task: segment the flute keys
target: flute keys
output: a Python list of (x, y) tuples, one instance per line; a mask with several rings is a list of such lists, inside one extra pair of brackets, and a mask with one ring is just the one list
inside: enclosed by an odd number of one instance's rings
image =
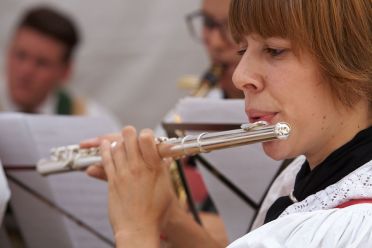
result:
[(250, 123), (246, 123), (241, 125), (241, 129), (244, 129), (245, 131), (249, 131), (257, 127), (265, 126), (268, 125), (268, 122), (264, 121), (256, 121), (258, 122)]

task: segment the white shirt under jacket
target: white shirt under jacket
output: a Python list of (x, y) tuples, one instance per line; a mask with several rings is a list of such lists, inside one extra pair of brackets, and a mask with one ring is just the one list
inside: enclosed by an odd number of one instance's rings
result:
[[(116, 124), (118, 130), (120, 130), (121, 126), (117, 118), (107, 109), (101, 105), (94, 101), (88, 99), (84, 99), (84, 112), (85, 110), (84, 116), (98, 117), (102, 117), (112, 121), (112, 122)], [(10, 97), (11, 96), (7, 93), (8, 89), (5, 80), (4, 81), (0, 75), (0, 111), (9, 112), (19, 112), (20, 110), (18, 106), (14, 104)], [(35, 110), (38, 114), (51, 115), (56, 115), (55, 110), (57, 102), (57, 98), (54, 94), (50, 94), (40, 106)]]
[[(372, 204), (367, 203), (354, 205), (340, 209), (335, 207), (341, 204), (349, 201), (353, 199), (361, 199), (372, 198), (372, 160), (334, 184), (329, 186), (313, 195), (308, 196), (305, 200), (291, 205), (283, 212), (279, 218), (271, 222), (260, 227), (237, 240), (227, 247), (232, 248), (271, 248), (284, 247), (288, 248), (301, 247), (305, 248), (352, 247), (372, 247)], [(289, 171), (305, 161), (303, 156), (292, 163), (289, 167)], [(289, 183), (293, 185), (293, 178)]]

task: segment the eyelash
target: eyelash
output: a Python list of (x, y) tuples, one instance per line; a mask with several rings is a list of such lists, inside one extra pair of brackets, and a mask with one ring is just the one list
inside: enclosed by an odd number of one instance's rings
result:
[[(265, 48), (264, 51), (269, 54), (269, 55), (273, 57), (277, 57), (284, 53), (287, 50), (285, 49), (268, 48)], [(237, 51), (237, 55), (242, 56), (243, 56), (246, 51), (245, 47), (244, 49), (241, 49)]]
[(246, 51), (246, 48), (242, 48), (244, 49), (240, 49), (237, 51), (237, 55), (242, 56), (243, 56)]
[(266, 53), (267, 53), (271, 56), (273, 57), (277, 57), (284, 53), (287, 50), (285, 49), (279, 49), (267, 47), (267, 48), (264, 49)]

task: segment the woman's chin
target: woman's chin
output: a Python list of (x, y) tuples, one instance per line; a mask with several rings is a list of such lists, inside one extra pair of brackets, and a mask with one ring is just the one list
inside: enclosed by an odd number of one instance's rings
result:
[(275, 160), (283, 160), (289, 158), (289, 156), (287, 148), (281, 141), (270, 141), (262, 144), (263, 148), (264, 151), (266, 155)]

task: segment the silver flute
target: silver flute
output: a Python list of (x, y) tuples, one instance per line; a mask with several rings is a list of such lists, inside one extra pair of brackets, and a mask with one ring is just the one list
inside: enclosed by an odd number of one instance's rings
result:
[[(206, 132), (196, 135), (188, 135), (184, 137), (176, 138), (168, 138), (164, 137), (156, 138), (157, 148), (159, 153), (162, 158), (172, 158), (177, 159), (185, 156), (189, 156), (201, 153), (206, 153), (215, 150), (255, 143), (261, 142), (265, 142), (278, 139), (283, 140), (287, 139), (291, 130), (290, 125), (284, 122), (279, 122), (273, 125), (269, 125), (264, 121), (260, 121), (254, 123), (242, 124), (240, 129), (218, 132)], [(47, 159), (41, 159), (37, 164), (36, 169), (42, 175), (46, 175), (70, 171), (82, 170), (93, 164), (101, 164), (101, 160), (100, 152), (98, 147), (83, 149), (76, 145), (71, 145), (51, 149), (51, 157)], [(110, 146), (114, 147), (117, 142), (113, 142)]]

